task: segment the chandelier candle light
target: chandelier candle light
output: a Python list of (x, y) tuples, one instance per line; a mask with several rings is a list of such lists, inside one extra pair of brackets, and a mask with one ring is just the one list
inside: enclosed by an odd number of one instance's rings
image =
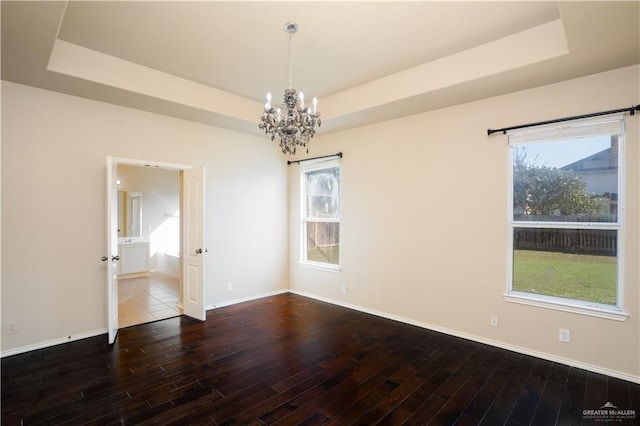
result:
[(318, 99), (313, 98), (312, 107), (305, 106), (303, 93), (295, 90), (292, 85), (291, 42), (292, 35), (298, 31), (298, 23), (286, 23), (284, 29), (289, 35), (288, 63), (289, 69), (289, 88), (284, 91), (284, 100), (281, 107), (273, 107), (271, 103), (272, 98), (271, 93), (267, 93), (267, 99), (259, 128), (264, 130), (266, 135), (270, 135), (272, 141), (278, 138), (280, 147), (283, 153), (295, 155), (297, 146), (306, 148), (307, 154), (310, 139), (314, 136), (316, 131), (315, 126), (321, 126), (320, 114), (317, 110)]

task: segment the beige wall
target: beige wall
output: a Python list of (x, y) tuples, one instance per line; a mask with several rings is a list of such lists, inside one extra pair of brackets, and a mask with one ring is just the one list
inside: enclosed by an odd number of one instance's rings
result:
[[(105, 253), (105, 199), (106, 157), (111, 156), (207, 167), (206, 244), (209, 249), (206, 260), (206, 304), (211, 305), (285, 289), (288, 285), (287, 232), (287, 166), (277, 146), (263, 138), (2, 81), (2, 352), (103, 332), (106, 328), (106, 298), (105, 265), (99, 260)], [(7, 336), (4, 327), (9, 320), (18, 320), (18, 334)], [(234, 284), (232, 293), (225, 292), (227, 282)]]
[[(507, 139), (501, 133), (487, 137), (486, 129), (638, 105), (640, 73), (637, 66), (606, 73), (332, 134), (319, 135), (313, 144), (314, 156), (343, 151), (342, 183), (341, 274), (303, 268), (298, 264), (299, 242), (299, 190), (298, 167), (289, 170), (290, 256), (290, 287), (294, 291), (456, 334), (639, 381), (639, 224), (640, 220), (639, 143), (640, 116), (627, 118), (627, 198), (624, 279), (624, 308), (631, 316), (622, 322), (506, 302), (503, 297), (506, 287), (507, 263)], [(572, 341), (568, 344), (558, 342), (558, 328), (570, 328)], [(499, 315), (499, 328), (489, 327), (490, 315)], [(343, 284), (349, 286), (347, 295), (340, 292)]]
[[(631, 315), (625, 323), (505, 302), (507, 243), (507, 147), (504, 135), (486, 136), (486, 129), (638, 104), (639, 67), (629, 68), (337, 133), (319, 134), (312, 144), (313, 156), (344, 151), (342, 175), (342, 272), (337, 274), (299, 267), (299, 222), (297, 165), (287, 168), (277, 146), (257, 137), (6, 82), (2, 82), (2, 324), (17, 319), (19, 332), (13, 336), (2, 335), (2, 352), (93, 333), (106, 328), (105, 271), (100, 258), (105, 252), (105, 163), (106, 155), (207, 167), (207, 304), (211, 305), (288, 288), (292, 290), (448, 332), (636, 380), (640, 378), (639, 304), (640, 152), (640, 116), (627, 118), (627, 193), (624, 308)], [(557, 342), (559, 327), (571, 329), (571, 344)], [(500, 327), (490, 328), (489, 315), (499, 315)], [(234, 283), (234, 293), (225, 293), (226, 282)], [(341, 294), (341, 284), (348, 285), (348, 294)]]

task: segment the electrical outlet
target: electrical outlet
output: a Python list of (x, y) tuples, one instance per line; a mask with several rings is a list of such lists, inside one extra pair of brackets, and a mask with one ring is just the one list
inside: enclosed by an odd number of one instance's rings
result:
[(17, 321), (8, 321), (6, 324), (7, 329), (6, 331), (7, 335), (9, 335), (16, 334), (18, 331), (18, 325)]
[(227, 292), (231, 292), (232, 290), (232, 283), (227, 283), (226, 286), (226, 290)]
[(562, 342), (566, 343), (570, 343), (570, 330), (568, 329), (559, 329), (559, 341)]
[(348, 292), (348, 288), (347, 284), (342, 284), (341, 289), (343, 294), (347, 294)]
[(498, 316), (496, 315), (492, 315), (490, 318), (490, 325), (493, 327), (498, 327)]

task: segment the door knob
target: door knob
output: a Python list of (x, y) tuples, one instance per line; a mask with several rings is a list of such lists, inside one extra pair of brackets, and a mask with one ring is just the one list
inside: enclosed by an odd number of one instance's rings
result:
[(114, 255), (116, 256), (112, 256), (112, 261), (119, 261), (120, 259), (118, 255)]
[(200, 254), (202, 253), (202, 249), (200, 248), (195, 250), (196, 254)]
[(108, 259), (108, 257), (106, 256), (102, 256), (101, 259), (103, 261), (107, 261)]

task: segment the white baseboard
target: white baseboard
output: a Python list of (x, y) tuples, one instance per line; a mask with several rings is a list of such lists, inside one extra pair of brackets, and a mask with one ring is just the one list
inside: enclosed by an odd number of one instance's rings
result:
[(37, 343), (0, 352), (0, 358), (19, 354), (31, 351), (45, 348), (71, 342), (101, 335), (109, 333), (106, 328), (104, 329), (96, 330), (92, 331), (69, 336), (65, 338), (59, 338)]
[(134, 278), (148, 277), (150, 275), (151, 271), (145, 271), (147, 272), (143, 272), (124, 274), (119, 274), (118, 277), (119, 280), (124, 280)]
[[(635, 383), (640, 383), (640, 377), (590, 364), (530, 349), (501, 342), (422, 322), (355, 305), (293, 289), (282, 289), (248, 297), (220, 302), (206, 307), (207, 310), (219, 308), (281, 294), (288, 292), (343, 307), (385, 318), (472, 341), (527, 355), (605, 375), (618, 378)], [(0, 352), (0, 358), (19, 354), (31, 351), (100, 335), (108, 333), (107, 328), (93, 331), (33, 344)]]
[(511, 351), (523, 354), (570, 366), (605, 375), (618, 378), (635, 383), (640, 383), (640, 377), (590, 364), (550, 354), (481, 337), (442, 327), (378, 311), (332, 299), (301, 291), (290, 289), (289, 292), (302, 296), (311, 298), (335, 305), (374, 315), (380, 317), (416, 326), (426, 329), (465, 339)]
[[(63, 338), (59, 338), (21, 347), (15, 348), (0, 352), (0, 358), (2, 358), (44, 348), (55, 346), (61, 344), (96, 336), (109, 333), (108, 332), (107, 328), (103, 329), (92, 331), (70, 336)], [(212, 305), (206, 307), (207, 310), (223, 307), (258, 299), (285, 293), (287, 293), (288, 289), (283, 289), (248, 297), (222, 302)]]
[(260, 294), (243, 298), (220, 302), (213, 305), (207, 306), (206, 309), (209, 310), (237, 304), (245, 302), (250, 301), (281, 294), (287, 293), (291, 290), (285, 289), (280, 289), (282, 290), (277, 290), (270, 292)]

